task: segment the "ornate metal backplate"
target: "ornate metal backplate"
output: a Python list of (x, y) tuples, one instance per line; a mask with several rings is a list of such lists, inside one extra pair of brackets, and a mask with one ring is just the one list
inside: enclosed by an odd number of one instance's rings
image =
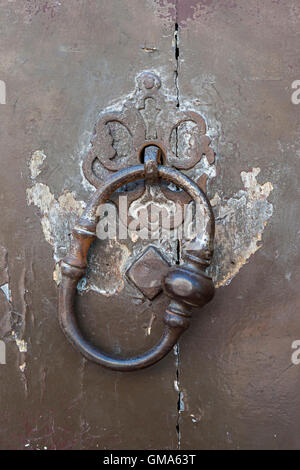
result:
[[(177, 107), (176, 100), (170, 98), (162, 93), (160, 77), (151, 72), (142, 72), (136, 79), (137, 85), (135, 91), (124, 103), (123, 108), (120, 112), (102, 113), (96, 125), (90, 148), (84, 159), (83, 166), (84, 175), (91, 184), (98, 188), (101, 183), (101, 179), (95, 170), (96, 166), (100, 164), (108, 170), (114, 172), (138, 164), (141, 153), (144, 147), (153, 143), (161, 148), (165, 165), (174, 167), (180, 170), (188, 170), (195, 166), (200, 160), (204, 154), (211, 165), (214, 161), (214, 153), (210, 146), (210, 140), (206, 133), (206, 124), (201, 115), (193, 111), (182, 111)], [(180, 150), (184, 147), (184, 151)]]
[[(102, 112), (95, 127), (93, 137), (83, 163), (83, 172), (88, 181), (98, 189), (109, 174), (139, 164), (143, 161), (143, 151), (147, 146), (154, 145), (160, 148), (163, 165), (186, 171), (191, 169), (205, 156), (209, 164), (214, 164), (214, 153), (210, 146), (210, 139), (206, 134), (206, 124), (201, 115), (194, 111), (180, 110), (175, 99), (163, 94), (160, 77), (151, 72), (142, 72), (136, 79), (136, 90), (126, 99), (120, 111)], [(156, 204), (162, 213), (161, 224), (167, 221), (169, 229), (174, 230), (183, 223), (184, 215), (183, 206), (189, 203), (191, 199), (189, 195), (183, 191), (171, 187), (165, 182), (157, 182), (139, 181), (111, 195), (110, 200), (117, 206), (119, 217), (127, 228), (138, 212), (140, 224), (136, 230), (151, 229), (157, 222), (153, 216)], [(161, 279), (169, 265), (157, 248), (149, 247), (133, 263), (127, 272), (127, 277), (147, 298), (152, 299), (161, 291)], [(205, 191), (206, 176), (204, 173), (203, 179), (196, 181)], [(120, 203), (122, 194), (127, 196)], [(164, 214), (173, 215), (165, 218)]]

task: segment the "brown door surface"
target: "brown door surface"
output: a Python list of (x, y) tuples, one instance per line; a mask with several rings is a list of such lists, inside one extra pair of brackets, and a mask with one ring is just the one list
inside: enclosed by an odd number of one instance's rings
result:
[[(297, 351), (300, 346), (299, 299), (299, 175), (300, 141), (299, 137), (300, 81), (299, 47), (300, 8), (299, 1), (213, 0), (60, 0), (0, 1), (0, 103), (1, 183), (0, 360), (0, 449), (297, 449), (300, 444), (300, 368)], [(137, 91), (136, 76), (148, 70), (160, 77), (162, 94), (173, 103), (178, 112), (193, 111), (204, 117), (215, 158), (206, 155), (186, 173), (205, 188), (216, 218), (215, 254), (210, 269), (217, 291), (211, 303), (193, 315), (190, 327), (167, 357), (150, 368), (130, 373), (111, 371), (89, 361), (70, 345), (60, 328), (56, 312), (61, 259), (68, 253), (72, 228), (94, 190), (81, 168), (100, 112), (118, 111)], [(162, 331), (162, 315), (168, 301), (162, 293), (150, 301), (125, 275), (128, 265), (150, 244), (159, 249), (170, 263), (180, 262), (180, 243), (159, 239), (151, 242), (132, 239), (96, 241), (90, 251), (88, 274), (80, 284), (76, 307), (82, 331), (99, 347), (122, 357), (144, 351), (156, 343)], [(117, 126), (108, 130), (117, 158), (131, 151), (129, 134)], [(176, 134), (179, 160), (193, 147), (193, 127), (183, 124)], [(149, 122), (148, 135), (155, 134), (156, 117), (162, 110), (155, 108), (142, 110)], [(110, 172), (100, 162), (95, 170), (104, 181)]]

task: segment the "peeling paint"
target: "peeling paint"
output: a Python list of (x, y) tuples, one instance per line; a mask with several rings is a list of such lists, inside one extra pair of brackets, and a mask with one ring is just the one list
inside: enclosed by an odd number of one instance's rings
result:
[(62, 4), (62, 2), (55, 0), (27, 0), (23, 6), (21, 1), (20, 6), (24, 20), (24, 23), (30, 24), (36, 16), (42, 14), (47, 16), (47, 19), (53, 19), (58, 13)]
[[(84, 201), (77, 201), (73, 192), (66, 191), (56, 199), (50, 190), (48, 186), (42, 183), (36, 183), (32, 187), (27, 189), (27, 202), (38, 207), (41, 214), (41, 222), (45, 240), (53, 247), (54, 251), (53, 255), (56, 263), (53, 274), (53, 278), (58, 285), (60, 283), (61, 277), (59, 262), (67, 253), (69, 249), (71, 232), (76, 220), (81, 214), (85, 206)], [(111, 240), (108, 242), (102, 242), (101, 255), (96, 249), (91, 253), (86, 277), (83, 278), (79, 284), (79, 288), (80, 292), (92, 290), (107, 296), (112, 295), (118, 292), (123, 288), (124, 282), (123, 268), (129, 255), (129, 251), (125, 244), (121, 244), (115, 240)], [(103, 251), (109, 257), (109, 253), (113, 253), (114, 259), (113, 264), (105, 263)]]
[(66, 191), (56, 200), (54, 196), (51, 192), (48, 186), (42, 183), (36, 183), (35, 185), (27, 189), (27, 200), (29, 205), (32, 204), (38, 207), (42, 215), (41, 222), (44, 235), (47, 242), (53, 246), (54, 250), (54, 257), (56, 261), (59, 261), (66, 253), (69, 246), (69, 235), (76, 220), (81, 214), (85, 205), (82, 201), (77, 201), (75, 198), (74, 193)]
[(21, 339), (18, 338), (16, 332), (14, 331), (12, 331), (12, 335), (14, 338), (17, 346), (19, 350), (19, 352), (24, 353), (28, 352), (27, 351), (27, 342), (25, 340)]
[[(13, 307), (13, 302), (12, 295), (9, 283), (8, 260), (8, 251), (2, 246), (0, 246), (0, 283), (1, 281), (0, 289), (4, 295), (0, 298), (1, 304), (0, 332), (0, 337), (6, 337), (15, 341), (20, 353), (27, 353), (27, 343), (22, 339), (25, 317), (26, 305), (23, 310), (22, 313), (16, 312)], [(25, 295), (25, 289), (23, 283), (25, 271), (21, 271), (20, 291)], [(21, 354), (21, 359), (22, 361), (25, 355)], [(25, 392), (27, 389), (26, 382), (25, 384)], [(17, 316), (18, 321), (14, 321)], [(18, 322), (21, 317), (22, 321)], [(19, 369), (23, 372), (22, 368)]]
[(36, 150), (32, 155), (30, 162), (29, 169), (30, 167), (31, 178), (34, 179), (41, 173), (41, 167), (43, 163), (46, 158), (46, 156), (43, 151), (39, 150)]
[[(67, 253), (69, 249), (72, 229), (78, 217), (80, 217), (85, 206), (85, 202), (76, 200), (75, 194), (69, 191), (65, 191), (56, 199), (46, 184), (38, 182), (31, 187), (27, 189), (27, 201), (29, 205), (35, 205), (39, 210), (41, 214), (41, 223), (43, 232), (45, 239), (53, 248), (53, 256), (56, 264), (53, 274), (54, 281), (59, 285), (61, 278), (60, 261)], [(89, 264), (86, 276), (79, 282), (78, 286), (79, 292), (85, 292), (92, 290), (104, 295), (109, 296), (119, 292), (124, 287), (124, 272), (126, 262), (130, 253), (126, 245), (119, 243), (117, 240), (101, 241), (101, 253), (96, 249), (90, 253)], [(36, 161), (36, 151), (32, 156), (32, 161)]]
[[(77, 201), (73, 192), (66, 191), (56, 199), (50, 190), (48, 186), (42, 183), (35, 183), (33, 186), (27, 189), (27, 201), (29, 205), (32, 204), (38, 207), (40, 211), (42, 228), (45, 239), (54, 249), (54, 260), (58, 263), (66, 254), (70, 245), (70, 236), (73, 225), (84, 209), (85, 203), (81, 201)], [(40, 167), (45, 158), (39, 157), (37, 166), (37, 152), (33, 152), (32, 158), (30, 166), (31, 170), (31, 175), (37, 176), (40, 172)], [(53, 275), (53, 279), (59, 284), (60, 280), (60, 267), (56, 264)]]
[(11, 302), (12, 298), (11, 295), (11, 291), (9, 287), (9, 284), (7, 283), (5, 284), (0, 286), (0, 288), (3, 292), (8, 302)]
[(197, 408), (197, 412), (191, 413), (190, 416), (192, 420), (192, 422), (196, 424), (197, 423), (201, 421), (205, 414), (205, 410), (199, 407)]
[(4, 246), (0, 245), (0, 285), (2, 286), (9, 283), (8, 268), (8, 254), (6, 249)]
[[(199, 20), (204, 21), (217, 10), (218, 1), (208, 0), (185, 0), (181, 2), (177, 2), (176, 0), (154, 0), (154, 13), (162, 20), (165, 25), (172, 25), (176, 20), (181, 28), (187, 27), (189, 23), (199, 21)], [(233, 8), (237, 5), (235, 0), (226, 0), (226, 4), (228, 8)]]
[(240, 190), (224, 203), (217, 192), (211, 202), (214, 209), (216, 221), (215, 252), (211, 272), (216, 287), (224, 286), (229, 284), (233, 278), (248, 261), (251, 255), (253, 255), (261, 246), (262, 235), (268, 220), (272, 216), (273, 210), (273, 205), (267, 199), (273, 189), (273, 184), (269, 182), (262, 184), (258, 183), (256, 178), (260, 172), (260, 168), (254, 168), (248, 172), (241, 172), (241, 178), (244, 185), (244, 189)]
[(292, 273), (291, 272), (287, 272), (285, 275), (286, 280), (289, 281), (290, 281), (292, 277)]
[[(266, 223), (273, 213), (273, 206), (267, 199), (273, 189), (272, 182), (261, 184), (257, 181), (257, 177), (260, 172), (260, 168), (253, 168), (250, 172), (241, 171), (241, 179), (244, 187), (231, 197), (225, 199), (222, 194), (216, 193), (211, 201), (214, 210), (216, 221), (215, 252), (210, 272), (217, 287), (227, 286), (253, 254), (259, 249)], [(41, 223), (45, 239), (53, 248), (56, 265), (53, 274), (54, 281), (59, 285), (61, 278), (59, 262), (68, 253), (72, 228), (85, 207), (85, 202), (77, 200), (74, 193), (66, 190), (56, 199), (46, 184), (37, 182), (27, 190), (27, 203), (37, 206), (41, 214)], [(93, 290), (105, 296), (110, 296), (120, 292), (124, 286), (124, 275), (127, 263), (131, 256), (136, 254), (136, 248), (131, 252), (127, 245), (121, 243), (117, 240), (101, 241), (101, 250), (96, 248), (98, 241), (94, 243), (93, 248), (89, 256), (89, 263), (87, 273), (78, 286), (80, 292), (87, 292)], [(204, 175), (206, 182), (216, 177), (216, 168), (215, 164), (210, 165), (205, 157), (191, 170), (184, 171), (187, 175), (200, 181)], [(40, 174), (41, 167), (46, 157), (40, 150), (33, 153), (30, 166), (32, 180)], [(208, 126), (212, 139), (217, 132), (220, 124), (216, 122)], [(131, 242), (137, 244), (137, 239), (131, 234)], [(193, 103), (185, 102), (185, 106), (194, 107)], [(136, 201), (129, 210), (134, 211), (136, 205)], [(150, 334), (151, 330), (150, 324), (145, 334)]]
[(58, 285), (60, 284), (62, 277), (61, 268), (59, 263), (56, 263), (55, 268), (53, 272), (53, 279), (56, 283)]
[(10, 287), (10, 282), (8, 268), (8, 253), (5, 247), (0, 245), (0, 289), (3, 294), (0, 295), (0, 338), (6, 337), (10, 335), (11, 325), (11, 317), (13, 308), (12, 305), (12, 295)]
[(176, 19), (176, 0), (150, 0), (149, 3), (152, 8), (154, 8), (154, 14), (160, 18), (166, 25), (170, 25), (174, 23)]
[(120, 243), (116, 240), (101, 241), (101, 250), (97, 249), (98, 239), (95, 243), (95, 249), (89, 254), (89, 262), (86, 275), (81, 280), (78, 285), (78, 290), (81, 292), (88, 292), (90, 289), (105, 296), (109, 296), (117, 294), (123, 289), (125, 276), (126, 263), (130, 254), (130, 252), (126, 245)]

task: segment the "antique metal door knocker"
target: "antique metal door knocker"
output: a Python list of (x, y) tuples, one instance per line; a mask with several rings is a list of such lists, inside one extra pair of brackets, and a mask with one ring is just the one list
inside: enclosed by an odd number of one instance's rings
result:
[[(83, 169), (86, 178), (95, 186), (96, 190), (74, 228), (70, 252), (61, 263), (62, 279), (59, 298), (59, 317), (61, 326), (68, 339), (86, 358), (111, 369), (122, 371), (136, 370), (150, 366), (165, 356), (174, 346), (185, 329), (190, 325), (191, 307), (201, 307), (211, 300), (214, 294), (214, 286), (212, 280), (205, 272), (211, 261), (213, 250), (215, 222), (211, 206), (203, 190), (180, 170), (190, 169), (205, 155), (208, 160), (213, 161), (214, 157), (206, 131), (205, 122), (199, 114), (189, 111), (181, 112), (171, 103), (165, 99), (160, 90), (160, 79), (154, 73), (144, 72), (137, 79), (137, 91), (126, 103), (121, 113), (103, 114), (97, 123), (91, 147), (84, 160)], [(138, 180), (144, 180), (150, 184), (154, 181), (172, 183), (183, 190), (186, 197), (193, 200), (196, 207), (200, 206), (205, 223), (199, 231), (184, 247), (183, 264), (170, 267), (161, 279), (163, 291), (171, 300), (164, 314), (164, 330), (161, 339), (153, 348), (141, 355), (124, 359), (115, 358), (103, 353), (85, 338), (79, 328), (74, 308), (78, 281), (84, 276), (87, 266), (87, 255), (89, 248), (96, 237), (96, 228), (99, 218), (97, 208), (108, 200), (115, 191), (125, 185)], [(180, 159), (172, 149), (172, 140), (180, 125), (190, 121), (196, 129), (193, 144), (188, 153)], [(116, 123), (123, 126), (126, 130), (131, 147), (128, 155), (117, 158), (109, 128), (109, 123)], [(151, 128), (143, 118), (143, 114), (149, 105), (148, 99), (156, 112), (156, 126)], [(112, 174), (106, 181), (101, 183), (95, 168), (97, 160)], [(153, 294), (150, 290), (145, 293), (150, 299)], [(167, 185), (163, 191), (168, 192)]]

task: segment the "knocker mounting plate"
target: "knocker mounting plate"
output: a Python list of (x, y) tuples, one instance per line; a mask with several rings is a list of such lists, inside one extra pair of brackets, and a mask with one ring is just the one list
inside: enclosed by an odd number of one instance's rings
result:
[(214, 162), (214, 153), (210, 145), (210, 139), (206, 134), (206, 124), (201, 115), (193, 111), (180, 111), (176, 104), (176, 100), (169, 97), (163, 93), (160, 77), (151, 72), (142, 72), (136, 79), (136, 89), (124, 103), (121, 112), (105, 112), (101, 114), (95, 127), (89, 150), (84, 158), (83, 167), (84, 175), (91, 184), (97, 188), (102, 182), (97, 166), (101, 165), (112, 173), (140, 163), (140, 156), (144, 146), (153, 144), (161, 148), (165, 165), (181, 170), (187, 170), (193, 168), (201, 159), (205, 155), (210, 165)]
[[(137, 88), (131, 97), (127, 100), (119, 113), (103, 113), (97, 122), (90, 148), (83, 162), (83, 171), (88, 180), (97, 188), (73, 229), (70, 252), (62, 261), (61, 266), (62, 278), (60, 286), (59, 307), (59, 317), (61, 326), (68, 339), (86, 358), (111, 369), (122, 371), (130, 371), (147, 367), (158, 361), (169, 352), (185, 329), (190, 325), (191, 307), (201, 307), (211, 300), (214, 294), (214, 286), (212, 280), (205, 272), (211, 261), (213, 250), (215, 222), (213, 213), (208, 199), (197, 183), (193, 181), (184, 173), (178, 170), (188, 170), (198, 163), (204, 155), (211, 164), (214, 160), (214, 153), (209, 146), (210, 140), (206, 134), (205, 122), (200, 115), (192, 111), (180, 111), (173, 100), (166, 98), (161, 91), (161, 83), (159, 77), (149, 72), (144, 72), (137, 77)], [(182, 256), (183, 264), (170, 266), (161, 253), (155, 248), (150, 246), (129, 266), (126, 276), (147, 298), (152, 299), (162, 290), (170, 298), (170, 302), (164, 313), (164, 332), (155, 347), (140, 355), (122, 359), (105, 354), (85, 337), (80, 328), (74, 308), (74, 300), (77, 290), (78, 281), (85, 275), (88, 263), (87, 256), (89, 248), (96, 238), (96, 230), (100, 216), (98, 210), (104, 203), (113, 198), (113, 194), (137, 182), (137, 189), (126, 193), (131, 204), (148, 190), (158, 185), (166, 198), (181, 204), (185, 201), (193, 200), (195, 206), (197, 218), (202, 220), (201, 225), (197, 224), (191, 239), (185, 244)], [(103, 181), (97, 174), (96, 165), (101, 165), (112, 174)], [(174, 215), (173, 228), (183, 220), (178, 221)], [(172, 191), (169, 185), (173, 185), (181, 191)], [(149, 193), (143, 202), (147, 208)]]

